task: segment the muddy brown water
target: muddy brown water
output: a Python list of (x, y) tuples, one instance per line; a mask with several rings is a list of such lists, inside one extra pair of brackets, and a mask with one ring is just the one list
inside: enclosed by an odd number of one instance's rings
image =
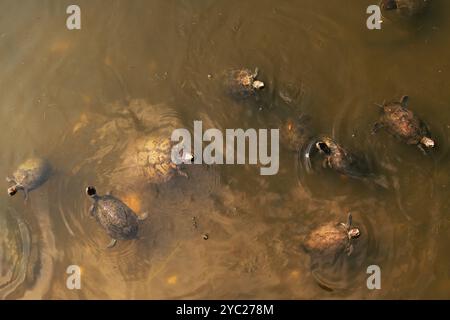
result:
[[(65, 26), (67, 1), (0, 0), (0, 128), (0, 176), (7, 176), (27, 157), (38, 154), (49, 158), (56, 171), (45, 185), (32, 193), (26, 205), (20, 196), (8, 198), (6, 181), (0, 200), (0, 298), (94, 299), (235, 298), (313, 299), (346, 298), (450, 298), (449, 212), (450, 50), (450, 2), (435, 0), (428, 14), (407, 25), (386, 20), (380, 32), (366, 29), (366, 8), (372, 1), (279, 1), (165, 0), (143, 1), (77, 1), (82, 13), (82, 30), (69, 32)], [(111, 179), (123, 148), (135, 138), (130, 125), (119, 114), (131, 105), (141, 106), (150, 113), (150, 126), (179, 121), (191, 129), (194, 120), (202, 120), (205, 126), (217, 128), (273, 128), (273, 122), (282, 115), (308, 114), (315, 131), (328, 134), (372, 159), (378, 173), (387, 178), (387, 190), (321, 170), (307, 173), (296, 155), (282, 148), (278, 175), (263, 178), (255, 165), (189, 166), (190, 179), (178, 176), (157, 190), (149, 186), (123, 187), (120, 179)], [(439, 145), (428, 158), (413, 147), (404, 146), (384, 133), (370, 136), (370, 129), (377, 116), (376, 104), (406, 94), (411, 97), (411, 106), (429, 125)], [(87, 184), (95, 184), (101, 194), (111, 190), (140, 212), (149, 211), (138, 241), (120, 242), (113, 250), (104, 250), (109, 239), (87, 212), (89, 202), (83, 192)], [(353, 212), (354, 222), (363, 230), (353, 255), (327, 267), (311, 270), (309, 257), (301, 248), (302, 239), (312, 228), (328, 221), (344, 221), (347, 212)], [(257, 105), (235, 101), (224, 94), (220, 74), (225, 70), (239, 67), (259, 68), (267, 87)], [(366, 268), (376, 263), (382, 271), (382, 290), (368, 290)], [(76, 265), (81, 267), (82, 290), (70, 290), (66, 288), (67, 266)]]

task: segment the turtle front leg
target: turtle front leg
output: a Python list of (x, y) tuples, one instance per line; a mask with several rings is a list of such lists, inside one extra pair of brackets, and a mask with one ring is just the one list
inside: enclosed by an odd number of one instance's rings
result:
[(6, 180), (8, 183), (17, 184), (17, 183), (14, 179), (7, 177), (6, 176)]
[(326, 169), (329, 168), (331, 168), (331, 165), (330, 160), (327, 156), (323, 161), (322, 163), (322, 167)]
[(117, 239), (111, 239), (111, 242), (108, 244), (107, 249), (111, 249), (112, 248), (117, 244)]
[(383, 129), (383, 124), (379, 122), (378, 122), (374, 124), (371, 132), (372, 135), (376, 134), (382, 127)]
[(353, 245), (350, 244), (347, 248), (347, 255), (349, 256), (353, 253), (354, 249)]
[(427, 150), (420, 144), (417, 145), (417, 146), (425, 156), (428, 156)]
[(138, 215), (138, 219), (139, 221), (143, 221), (147, 219), (149, 214), (147, 213), (149, 212), (145, 212), (140, 215)]
[(25, 204), (28, 200), (29, 196), (29, 192), (27, 188), (23, 188), (24, 196), (24, 198)]
[(92, 204), (89, 209), (89, 213), (91, 217), (94, 217), (95, 207), (95, 206), (96, 205)]
[(185, 177), (185, 178), (189, 179), (189, 175), (180, 168), (177, 168), (177, 173), (181, 176)]

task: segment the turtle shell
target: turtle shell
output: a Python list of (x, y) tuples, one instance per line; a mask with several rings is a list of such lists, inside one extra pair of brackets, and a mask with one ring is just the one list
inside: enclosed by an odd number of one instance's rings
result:
[(248, 69), (240, 69), (238, 70), (231, 70), (226, 73), (226, 84), (231, 95), (237, 98), (246, 98), (251, 96), (255, 94), (255, 88), (253, 87), (253, 83), (255, 80), (255, 72)]
[(123, 155), (121, 165), (115, 171), (116, 178), (120, 179), (124, 182), (129, 181), (133, 183), (152, 183), (156, 184), (168, 182), (177, 172), (177, 167), (171, 160), (172, 147), (174, 143), (170, 140), (170, 136), (151, 135), (141, 137), (129, 144)]
[(20, 165), (13, 175), (14, 180), (19, 184), (30, 191), (39, 187), (48, 179), (51, 172), (51, 167), (48, 161), (44, 159), (38, 158), (30, 158)]
[(339, 254), (343, 252), (347, 249), (350, 244), (347, 234), (344, 227), (339, 224), (330, 223), (319, 227), (311, 232), (305, 239), (304, 243), (304, 247), (307, 252), (317, 255), (335, 255)]
[(429, 135), (428, 130), (422, 121), (410, 110), (404, 107), (399, 103), (392, 103), (384, 106), (383, 111), (384, 111), (380, 121), (388, 132), (399, 139), (406, 142), (408, 144), (419, 144), (422, 138)]
[(131, 209), (120, 200), (111, 195), (99, 196), (95, 201), (92, 213), (101, 226), (105, 229), (110, 237), (114, 239), (121, 240), (119, 239), (126, 240), (137, 238), (138, 230), (138, 217)]

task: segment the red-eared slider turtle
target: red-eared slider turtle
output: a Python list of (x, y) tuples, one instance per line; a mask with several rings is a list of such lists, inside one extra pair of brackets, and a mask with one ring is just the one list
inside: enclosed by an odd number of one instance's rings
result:
[(20, 165), (17, 169), (13, 174), (13, 178), (6, 178), (9, 183), (13, 183), (14, 185), (8, 188), (8, 194), (11, 196), (15, 195), (20, 189), (24, 192), (25, 200), (27, 200), (29, 192), (39, 187), (45, 183), (48, 179), (51, 173), (51, 167), (48, 161), (44, 159), (40, 158), (30, 158)]
[(387, 11), (393, 11), (397, 12), (403, 16), (407, 17), (411, 17), (423, 13), (427, 8), (432, 0), (382, 0), (380, 6), (382, 10)]
[(374, 126), (373, 133), (376, 133), (379, 129), (384, 128), (392, 135), (410, 145), (416, 145), (426, 154), (424, 147), (429, 149), (435, 147), (435, 142), (430, 138), (430, 134), (426, 124), (422, 121), (410, 110), (407, 107), (409, 99), (408, 96), (403, 96), (399, 102), (390, 102), (380, 106), (383, 113), (379, 121)]
[(332, 139), (326, 136), (322, 136), (314, 143), (317, 149), (325, 158), (323, 164), (324, 167), (330, 168), (344, 175), (355, 178), (362, 178), (368, 176), (369, 172), (368, 164), (365, 160), (346, 149)]
[(89, 211), (91, 215), (95, 217), (98, 222), (106, 231), (108, 235), (112, 238), (111, 242), (108, 246), (109, 249), (116, 245), (117, 240), (129, 240), (138, 238), (139, 220), (146, 219), (146, 213), (143, 218), (139, 218), (137, 214), (119, 199), (109, 194), (103, 196), (99, 196), (94, 187), (91, 186), (86, 188), (86, 193), (94, 202)]
[(280, 133), (281, 140), (288, 150), (295, 152), (299, 152), (307, 143), (312, 137), (311, 129), (309, 125), (309, 117), (302, 115), (301, 116), (294, 118), (289, 117), (281, 124)]
[(343, 253), (346, 253), (349, 257), (353, 251), (352, 241), (361, 235), (360, 229), (352, 226), (352, 216), (349, 212), (348, 218), (346, 223), (329, 223), (321, 226), (309, 233), (304, 240), (303, 246), (305, 250), (316, 258), (323, 257), (331, 257), (333, 260)]
[(240, 69), (238, 70), (233, 70), (228, 72), (226, 76), (226, 84), (231, 95), (236, 98), (240, 99), (249, 97), (255, 94), (256, 91), (261, 89), (265, 86), (263, 82), (256, 79), (258, 75), (258, 68), (253, 72), (248, 69)]

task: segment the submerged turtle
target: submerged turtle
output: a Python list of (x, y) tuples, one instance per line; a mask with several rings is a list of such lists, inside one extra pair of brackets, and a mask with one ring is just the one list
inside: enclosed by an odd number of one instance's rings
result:
[(96, 188), (91, 186), (86, 188), (86, 193), (94, 202), (89, 211), (91, 215), (95, 217), (98, 222), (106, 231), (108, 235), (112, 238), (111, 242), (108, 246), (108, 248), (114, 247), (118, 240), (126, 240), (137, 239), (138, 236), (139, 220), (144, 220), (148, 214), (146, 214), (141, 218), (131, 209), (119, 199), (109, 194), (102, 196), (97, 195)]
[(11, 196), (15, 195), (19, 190), (23, 190), (26, 201), (28, 198), (28, 193), (44, 184), (48, 179), (51, 173), (51, 167), (48, 161), (44, 159), (40, 158), (30, 158), (20, 165), (17, 170), (13, 174), (13, 178), (5, 178), (9, 183), (13, 183), (14, 185), (8, 188), (8, 194)]
[(304, 241), (303, 246), (305, 250), (316, 258), (319, 257), (323, 258), (328, 257), (332, 258), (333, 260), (343, 253), (346, 253), (349, 257), (353, 251), (352, 241), (360, 237), (361, 233), (359, 228), (352, 226), (352, 216), (350, 212), (346, 223), (328, 223), (317, 228), (307, 235)]
[(239, 99), (249, 97), (255, 94), (256, 91), (261, 89), (265, 86), (263, 82), (256, 79), (258, 75), (258, 69), (256, 68), (254, 72), (253, 72), (248, 69), (244, 69), (234, 70), (230, 71), (227, 75), (227, 79), (226, 84), (232, 96)]
[(387, 11), (393, 11), (397, 12), (406, 17), (411, 17), (423, 13), (427, 8), (432, 0), (381, 0), (381, 9)]
[(369, 172), (368, 166), (366, 161), (343, 147), (331, 138), (322, 135), (315, 143), (317, 149), (325, 158), (323, 164), (325, 168), (330, 168), (344, 175), (356, 178), (360, 178), (368, 176)]
[(379, 129), (384, 128), (392, 135), (410, 145), (416, 145), (426, 154), (425, 148), (432, 148), (435, 146), (435, 142), (430, 138), (430, 134), (426, 124), (422, 121), (410, 110), (407, 107), (409, 99), (408, 96), (403, 96), (399, 102), (390, 102), (380, 106), (383, 112), (383, 113), (379, 121), (375, 124), (372, 132), (376, 133)]
[(286, 147), (288, 149), (294, 152), (299, 152), (307, 143), (312, 137), (312, 132), (308, 122), (309, 122), (309, 117), (302, 115), (294, 119), (290, 117), (282, 123), (280, 132), (281, 140)]
[[(156, 134), (146, 136), (142, 136), (129, 144), (122, 157), (122, 164), (115, 170), (114, 175), (119, 180), (123, 179), (124, 182), (129, 181), (135, 185), (148, 183), (155, 184), (165, 183), (177, 175), (188, 177), (187, 173), (182, 170), (183, 163), (178, 165), (172, 161), (172, 153), (175, 143), (171, 141), (170, 136)], [(178, 155), (187, 159), (186, 161), (191, 161), (192, 157), (188, 152), (183, 156), (182, 154)], [(179, 158), (184, 161), (184, 158)]]

